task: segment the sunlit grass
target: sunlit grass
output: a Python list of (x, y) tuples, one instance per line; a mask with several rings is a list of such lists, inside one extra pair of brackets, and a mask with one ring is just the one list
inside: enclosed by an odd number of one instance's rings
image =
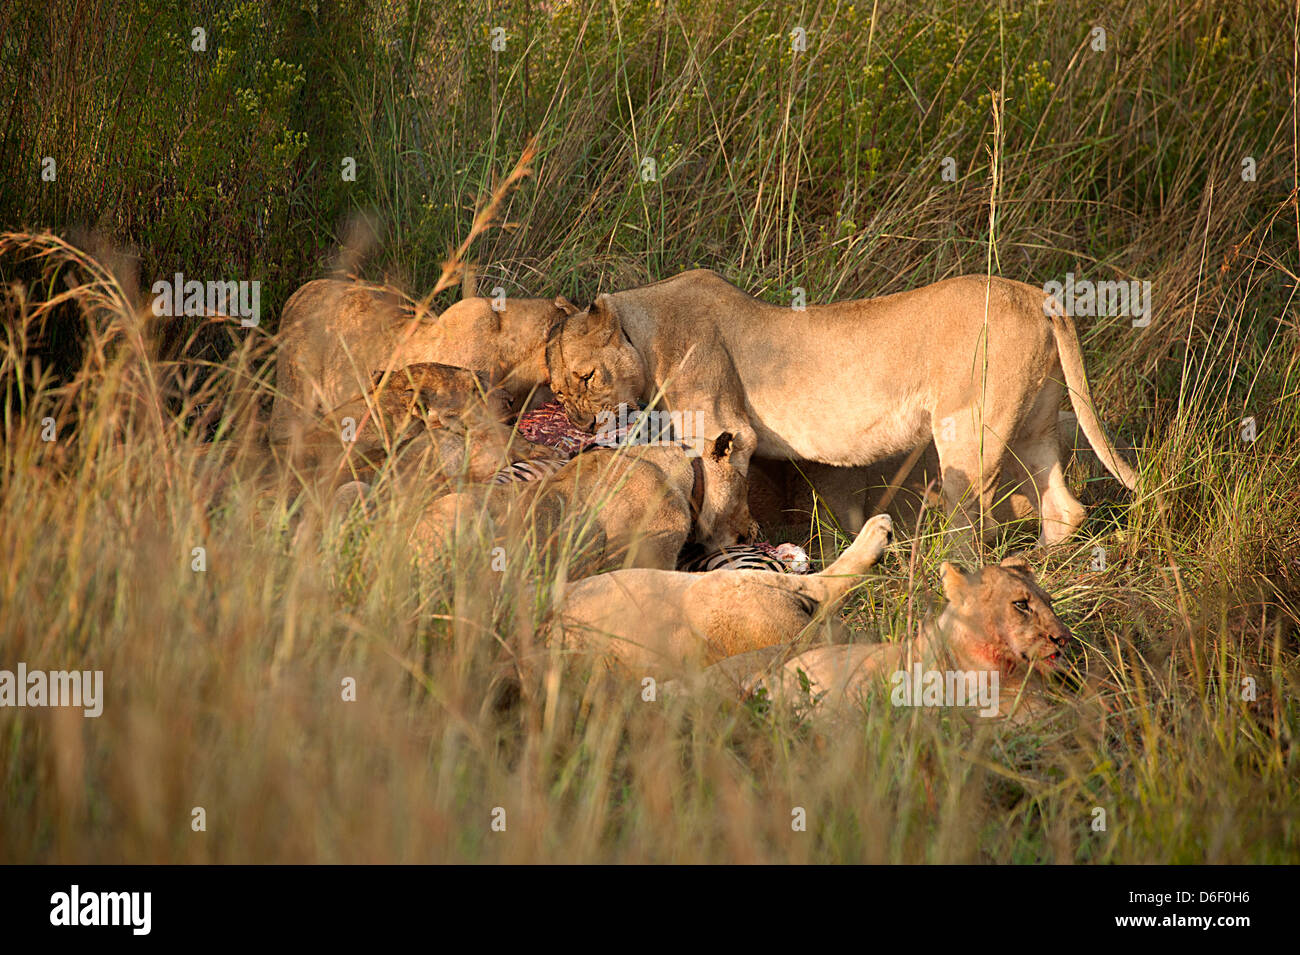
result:
[[(964, 272), (993, 272), (1037, 284), (1067, 272), (1153, 281), (1156, 314), (1146, 330), (1117, 317), (1080, 320), (1085, 356), (1102, 420), (1136, 448), (1144, 486), (1131, 495), (1085, 458), (1069, 474), (1091, 514), (1076, 540), (1032, 563), (1074, 636), (1077, 680), (1047, 717), (1017, 728), (875, 701), (840, 724), (713, 696), (644, 700), (642, 686), (540, 645), (557, 569), (530, 543), (509, 544), (505, 572), (493, 571), (486, 539), (457, 546), (435, 572), (417, 566), (407, 534), (423, 501), (380, 498), (373, 520), (329, 516), (328, 495), (273, 466), (263, 433), (275, 312), (252, 334), (214, 322), (183, 332), (206, 348), (164, 347), (133, 279), (53, 240), (16, 233), (0, 247), (5, 319), (0, 365), (5, 391), (0, 484), (0, 667), (104, 670), (106, 702), (98, 720), (62, 709), (0, 710), (0, 857), (7, 861), (1295, 862), (1300, 855), (1296, 626), (1300, 615), (1300, 369), (1296, 330), (1290, 30), (1217, 4), (1031, 5), (1014, 17), (935, 0), (934, 4), (834, 4), (818, 13), (768, 4), (556, 5), (553, 20), (513, 7), (507, 54), (485, 60), (486, 26), (452, 4), (408, 23), (384, 16), (384, 60), (362, 71), (343, 54), (334, 62), (366, 175), (341, 206), (274, 199), (294, 233), (219, 262), (222, 276), (289, 260), (306, 232), (333, 240), (343, 211), (378, 213), (381, 239), (361, 269), (420, 298), (440, 281), (451, 249), (477, 260), (480, 287), (581, 299), (703, 264), (780, 303), (801, 285), (810, 303), (893, 292)], [(905, 639), (939, 603), (937, 565), (953, 553), (941, 514), (926, 514), (919, 537), (896, 549), (844, 612), (869, 638)], [(50, 225), (110, 191), (78, 139), (61, 190), (24, 204), (25, 227)], [(57, 370), (45, 357), (41, 305), (61, 294), (82, 348)], [(475, 220), (535, 135), (534, 174), (498, 206), (503, 229), (475, 232)], [(989, 241), (990, 91), (1006, 83), (995, 241)], [(100, 225), (112, 240), (136, 239), (138, 213), (106, 199)], [(54, 88), (60, 127), (106, 108)], [(788, 25), (806, 15), (810, 44), (802, 60), (791, 55)], [(284, 193), (321, 197), (312, 175), (294, 167)], [(1108, 23), (1109, 54), (1088, 49), (1092, 20)], [(208, 248), (189, 236), (167, 254), (199, 261)], [(1259, 158), (1257, 182), (1239, 177), (1245, 153)], [(939, 177), (946, 155), (957, 158), (957, 183)], [(656, 158), (658, 179), (641, 181), (643, 157)], [(41, 276), (33, 251), (63, 262)], [(194, 808), (206, 810), (206, 832), (191, 830)], [(807, 832), (791, 830), (794, 809), (806, 811)], [(995, 553), (1026, 543), (1012, 532)]]

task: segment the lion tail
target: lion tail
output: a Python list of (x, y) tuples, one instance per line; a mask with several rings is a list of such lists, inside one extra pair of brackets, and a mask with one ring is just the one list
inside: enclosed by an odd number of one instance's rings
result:
[(1070, 401), (1080, 425), (1092, 448), (1108, 471), (1129, 490), (1137, 490), (1137, 475), (1111, 444), (1095, 411), (1083, 361), (1080, 342), (1074, 322), (1055, 299), (1050, 299), (1048, 310), (1060, 363), (1064, 374)]

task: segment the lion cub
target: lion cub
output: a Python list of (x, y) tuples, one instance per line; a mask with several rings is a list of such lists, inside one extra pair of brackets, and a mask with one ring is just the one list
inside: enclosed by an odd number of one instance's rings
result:
[(739, 653), (791, 642), (816, 621), (827, 620), (834, 626), (833, 616), (848, 593), (878, 561), (891, 539), (892, 523), (887, 514), (869, 520), (851, 546), (823, 573), (807, 576), (756, 570), (721, 570), (705, 573), (688, 573), (665, 570), (630, 569), (590, 578), (569, 586), (561, 597), (559, 614), (550, 636), (568, 648), (592, 651), (637, 672), (707, 664)]
[(996, 691), (997, 715), (1022, 715), (1042, 705), (1032, 678), (1055, 672), (1062, 650), (1072, 635), (1053, 610), (1050, 597), (1040, 588), (1027, 562), (1017, 556), (968, 572), (949, 562), (941, 565), (943, 589), (948, 602), (937, 618), (927, 623), (915, 639), (899, 642), (843, 644), (811, 648), (790, 656), (790, 647), (770, 648), (729, 658), (704, 671), (708, 683), (750, 695), (765, 688), (775, 697), (816, 701), (821, 708), (856, 702), (869, 692), (891, 692), (889, 684), (912, 686), (897, 675), (934, 672), (960, 674), (967, 683), (983, 674)]

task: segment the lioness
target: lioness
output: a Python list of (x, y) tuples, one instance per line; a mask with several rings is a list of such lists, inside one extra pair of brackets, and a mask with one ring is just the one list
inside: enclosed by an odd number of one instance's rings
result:
[(363, 392), (373, 373), (430, 361), (482, 372), (519, 402), (547, 382), (543, 346), (550, 326), (577, 309), (564, 299), (507, 299), (501, 312), (493, 310), (491, 299), (475, 297), (460, 300), (432, 321), (417, 321), (397, 296), (385, 289), (323, 278), (303, 285), (287, 301), (280, 321), (276, 390), (269, 431), (273, 443), (284, 444), (320, 414)]
[(749, 541), (757, 530), (748, 514), (746, 479), (731, 463), (732, 436), (724, 433), (707, 442), (702, 456), (681, 445), (638, 446), (582, 452), (549, 478), (530, 483), (472, 487), (437, 499), (428, 507), (410, 536), (422, 561), (434, 561), (454, 543), (457, 535), (488, 521), (486, 532), (495, 540), (532, 538), (551, 549), (559, 547), (567, 518), (569, 532), (585, 536), (592, 543), (580, 568), (585, 573), (619, 566), (673, 568), (683, 547), (691, 538), (712, 549)]
[(747, 695), (764, 688), (790, 699), (811, 699), (823, 704), (852, 703), (873, 690), (879, 692), (896, 673), (912, 673), (917, 663), (924, 670), (961, 675), (969, 685), (972, 676), (997, 673), (998, 714), (1006, 716), (1019, 705), (1031, 707), (1040, 700), (1026, 683), (1034, 676), (1053, 672), (1072, 633), (1053, 611), (1050, 597), (1040, 588), (1029, 565), (1018, 556), (969, 572), (949, 562), (941, 565), (942, 586), (948, 602), (937, 618), (926, 622), (915, 639), (900, 642), (835, 644), (808, 649), (791, 656), (787, 647), (769, 648), (728, 658), (705, 671), (706, 680), (715, 687), (727, 687)]
[(369, 482), (389, 459), (427, 487), (442, 479), (461, 477), (471, 481), (487, 480), (500, 467), (520, 458), (535, 455), (539, 448), (513, 434), (507, 423), (513, 401), (504, 391), (491, 385), (483, 373), (435, 363), (419, 363), (398, 369), (386, 376), (378, 371), (366, 394), (339, 405), (303, 434), (294, 463), (298, 472), (307, 478), (314, 474), (332, 484), (345, 477)]
[(665, 570), (631, 569), (592, 577), (566, 587), (558, 600), (558, 615), (549, 639), (561, 641), (566, 648), (591, 650), (638, 673), (702, 665), (759, 648), (790, 643), (816, 621), (835, 626), (833, 615), (849, 592), (878, 561), (890, 540), (892, 524), (888, 515), (879, 515), (867, 523), (849, 548), (821, 574), (803, 576), (765, 570), (721, 570), (698, 574)]
[(1009, 455), (1028, 473), (1042, 522), (1041, 543), (1056, 544), (1071, 536), (1083, 520), (1084, 508), (1065, 486), (1056, 425), (1064, 385), (1083, 431), (1106, 468), (1131, 490), (1137, 476), (1112, 448), (1092, 407), (1075, 326), (1059, 307), (1039, 289), (1006, 279), (967, 276), (888, 296), (794, 310), (758, 301), (709, 270), (695, 270), (645, 287), (600, 296), (590, 308), (567, 318), (550, 336), (545, 354), (553, 391), (577, 427), (590, 428), (597, 414), (625, 402), (646, 404), (660, 395), (671, 411), (694, 411), (705, 432), (722, 428), (737, 434), (736, 464), (746, 470), (751, 455), (850, 466), (868, 465), (933, 439), (938, 452), (944, 500), (964, 528), (973, 528), (988, 510)]

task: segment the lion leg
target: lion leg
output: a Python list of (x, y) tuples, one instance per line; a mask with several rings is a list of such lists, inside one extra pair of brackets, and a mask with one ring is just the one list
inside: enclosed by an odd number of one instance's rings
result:
[(1064, 542), (1080, 527), (1086, 514), (1086, 509), (1070, 491), (1065, 481), (1060, 441), (1059, 410), (1062, 390), (1049, 384), (1043, 390), (1016, 438), (1011, 450), (1026, 472), (1032, 484), (1041, 521), (1040, 544), (1045, 548)]
[(1042, 501), (1040, 510), (1042, 519), (1041, 542), (1045, 548), (1064, 542), (1078, 530), (1086, 515), (1086, 509), (1078, 499), (1073, 496), (1065, 482), (1062, 464), (1057, 460), (1052, 463), (1047, 471), (1046, 486), (1038, 485)]
[(1078, 530), (1086, 515), (1086, 508), (1070, 491), (1064, 479), (1064, 468), (1061, 462), (1055, 433), (1048, 438), (1032, 441), (1018, 441), (1013, 451), (1026, 468), (1038, 497), (1038, 508), (1041, 520), (1040, 544), (1046, 548), (1065, 542)]
[(934, 440), (938, 452), (944, 502), (962, 553), (977, 557), (979, 539), (989, 540), (998, 527), (993, 510), (1007, 447), (1004, 436), (1016, 433), (1016, 422), (985, 419), (983, 442), (977, 436), (979, 430), (968, 409), (949, 416), (935, 418)]
[(979, 558), (978, 541), (989, 541), (997, 526), (992, 511), (995, 491), (999, 480), (996, 466), (985, 466), (982, 485), (977, 489), (979, 481), (979, 464), (971, 468), (956, 466), (945, 466), (942, 470), (943, 497), (951, 528), (954, 533), (959, 555), (974, 561)]
[(852, 468), (843, 467), (832, 470), (824, 487), (823, 495), (832, 513), (838, 520), (844, 533), (854, 538), (865, 524), (868, 517), (866, 506), (868, 476), (865, 468)]

